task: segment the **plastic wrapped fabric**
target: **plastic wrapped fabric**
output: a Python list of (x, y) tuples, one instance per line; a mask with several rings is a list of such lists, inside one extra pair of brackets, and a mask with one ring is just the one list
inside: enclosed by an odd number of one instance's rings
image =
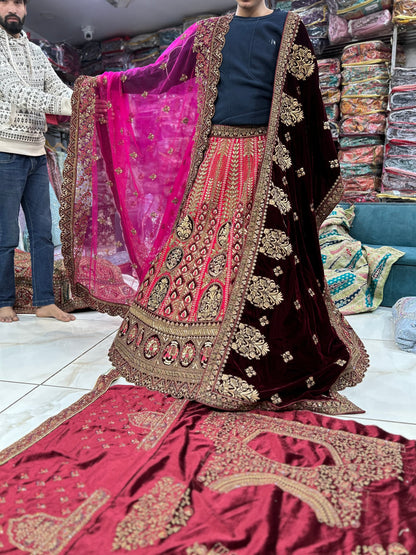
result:
[(401, 110), (392, 111), (389, 115), (389, 122), (394, 125), (404, 124), (411, 125), (416, 125), (416, 109), (405, 109)]
[(101, 41), (101, 49), (103, 54), (109, 54), (121, 52), (125, 52), (127, 44), (130, 37), (113, 37), (115, 38), (108, 39)]
[(396, 67), (393, 74), (391, 78), (391, 84), (393, 93), (396, 88), (402, 87), (406, 87), (410, 86), (411, 87), (416, 84), (416, 68), (406, 67)]
[[(297, 11), (302, 10), (313, 7), (317, 5), (323, 5), (324, 3), (325, 2), (314, 0), (292, 0), (291, 5), (291, 9)], [(276, 8), (280, 8), (280, 3), (276, 2)]]
[(321, 73), (320, 71), (319, 75), (319, 79), (321, 91), (325, 89), (335, 88), (339, 88), (341, 81), (341, 76), (338, 72), (338, 74), (328, 73)]
[(402, 123), (396, 124), (389, 123), (386, 134), (387, 141), (392, 141), (398, 144), (416, 144), (416, 125), (407, 125)]
[(332, 137), (334, 140), (338, 140), (339, 138), (339, 127), (337, 123), (333, 121), (329, 121), (330, 128)]
[(377, 135), (370, 135), (366, 136), (345, 136), (340, 139), (340, 149), (347, 148), (352, 148), (354, 147), (365, 146), (384, 145), (384, 137)]
[(393, 15), (393, 22), (404, 25), (409, 24), (414, 24), (416, 21), (416, 4), (414, 0), (395, 0), (394, 4)]
[(414, 145), (401, 145), (393, 143), (388, 143), (386, 146), (386, 157), (394, 157), (413, 158), (416, 164), (416, 141)]
[(310, 40), (312, 44), (316, 55), (321, 55), (329, 44), (329, 42), (327, 38), (320, 38), (312, 37), (311, 35)]
[(343, 177), (344, 192), (360, 192), (379, 191), (381, 187), (381, 181), (380, 177), (370, 175), (363, 176)]
[(387, 108), (387, 97), (383, 96), (382, 97), (368, 98), (364, 97), (342, 98), (340, 104), (340, 108), (342, 116), (353, 115), (367, 115), (380, 112), (381, 113), (385, 113)]
[(390, 62), (391, 58), (391, 47), (379, 40), (375, 40), (371, 41), (368, 41), (356, 43), (345, 47), (340, 58), (343, 64), (365, 64), (385, 62)]
[(340, 89), (334, 88), (330, 88), (332, 89), (323, 89), (321, 90), (322, 96), (323, 101), (325, 105), (330, 105), (335, 104), (340, 102), (341, 97), (341, 93)]
[(127, 48), (132, 51), (147, 49), (153, 48), (159, 46), (159, 33), (147, 33), (145, 34), (140, 34), (130, 39), (127, 43)]
[(182, 26), (178, 27), (173, 27), (162, 29), (158, 31), (159, 38), (159, 42), (160, 46), (167, 46), (171, 44), (175, 39), (179, 37), (182, 32)]
[(311, 25), (307, 25), (306, 27), (310, 38), (321, 39), (327, 39), (328, 35), (328, 26), (325, 22), (321, 24)]
[(337, 4), (340, 6), (344, 4), (348, 4), (348, 7), (340, 7), (337, 11), (337, 15), (342, 17), (348, 20), (360, 18), (381, 10), (388, 9), (391, 7), (392, 1), (390, 0), (353, 0), (353, 4), (348, 0), (345, 3), (344, 0), (337, 0)]
[(32, 41), (39, 46), (56, 70), (58, 70), (64, 73), (71, 74), (76, 76), (79, 75), (81, 63), (81, 59), (79, 50), (69, 44), (64, 42), (58, 43), (52, 43), (44, 39), (40, 40), (33, 39)]
[(370, 134), (381, 135), (385, 133), (386, 123), (386, 118), (385, 113), (381, 112), (380, 113), (370, 114), (363, 116), (354, 115), (350, 117), (343, 118), (340, 129), (342, 135), (361, 135), (366, 136)]
[(335, 104), (325, 105), (325, 109), (327, 114), (328, 120), (333, 121), (337, 121), (339, 118), (340, 112), (338, 103)]
[(323, 73), (326, 74), (340, 74), (341, 70), (341, 64), (339, 58), (325, 58), (317, 61), (318, 65), (319, 74)]
[(372, 202), (379, 202), (378, 195), (376, 191), (363, 192), (355, 191), (345, 191), (343, 195), (342, 200), (349, 203)]
[(129, 64), (129, 68), (142, 67), (150, 64), (155, 62), (158, 58), (160, 54), (159, 48), (150, 48), (152, 49), (147, 49), (133, 52), (130, 58)]
[(389, 63), (382, 63), (380, 64), (367, 64), (350, 66), (344, 63), (341, 75), (343, 84), (347, 84), (359, 81), (375, 79), (389, 81)]
[(373, 166), (381, 166), (383, 162), (384, 146), (382, 145), (377, 145), (373, 146), (363, 146), (344, 149), (339, 150), (339, 159), (340, 163), (363, 164), (367, 164)]
[(328, 21), (328, 35), (330, 44), (338, 44), (348, 42), (351, 40), (351, 37), (348, 26), (348, 21), (344, 18), (341, 17), (334, 14), (329, 14)]
[(395, 110), (406, 111), (408, 116), (412, 117), (410, 112), (415, 110), (416, 106), (416, 84), (415, 86), (415, 90), (411, 91), (401, 92), (396, 92), (391, 95), (390, 100), (390, 104), (391, 110)]
[(343, 178), (351, 178), (353, 177), (371, 175), (376, 176), (380, 176), (382, 171), (382, 165), (376, 166), (375, 165), (362, 163), (364, 164), (345, 162), (341, 162), (340, 165), (341, 170), (341, 174)]
[(102, 62), (105, 71), (120, 71), (125, 70), (129, 68), (129, 57), (127, 52), (116, 52), (112, 53), (103, 54), (102, 58)]
[(387, 81), (371, 80), (366, 80), (362, 82), (352, 82), (343, 86), (342, 91), (342, 98), (348, 97), (379, 96), (383, 96), (387, 97), (388, 93), (389, 86)]
[(365, 16), (358, 19), (350, 20), (348, 24), (349, 33), (354, 39), (381, 35), (390, 32), (392, 28), (392, 18), (389, 10), (384, 10)]
[(83, 45), (80, 51), (81, 64), (97, 61), (97, 60), (101, 59), (102, 52), (101, 49), (101, 43), (98, 41), (89, 41)]
[[(296, 10), (297, 13), (307, 27), (312, 25), (327, 24), (328, 22), (328, 13), (327, 8), (324, 2), (320, 2), (313, 5), (315, 6), (303, 9)], [(308, 33), (309, 35), (309, 28)]]
[(399, 172), (396, 173), (390, 170), (385, 169), (382, 176), (382, 191), (387, 192), (391, 191), (392, 192), (396, 191), (402, 193), (411, 194), (416, 195), (416, 180), (414, 176), (409, 175)]

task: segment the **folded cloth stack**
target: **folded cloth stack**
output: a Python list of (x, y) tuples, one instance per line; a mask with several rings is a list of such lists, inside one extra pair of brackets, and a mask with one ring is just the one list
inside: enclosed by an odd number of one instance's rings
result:
[(38, 45), (47, 57), (55, 69), (63, 73), (78, 76), (80, 72), (81, 62), (81, 58), (79, 50), (73, 46), (65, 42), (57, 43), (52, 43), (44, 39), (31, 39), (31, 41)]
[(320, 87), (328, 119), (330, 123), (332, 135), (335, 141), (339, 139), (339, 128), (338, 124), (339, 116), (339, 105), (341, 94), (340, 88), (341, 80), (341, 66), (339, 58), (328, 58), (324, 59), (318, 60), (318, 64)]
[(322, 54), (325, 48), (329, 44), (328, 37), (328, 9), (325, 0), (292, 0), (292, 9), (299, 15), (306, 27), (311, 41), (314, 47), (315, 53), (318, 55)]
[(389, 9), (385, 9), (361, 17), (357, 19), (347, 19), (336, 14), (330, 13), (328, 17), (328, 36), (330, 44), (338, 44), (351, 41), (353, 39), (361, 39), (379, 36), (390, 32), (392, 27), (392, 17)]
[(396, 302), (392, 308), (393, 323), (395, 340), (400, 349), (410, 352), (416, 353), (416, 297), (403, 297)]
[(393, 15), (393, 22), (401, 25), (414, 24), (416, 21), (416, 4), (415, 0), (395, 0), (394, 4)]
[(344, 195), (343, 199), (349, 202), (372, 201), (378, 201), (377, 193), (380, 189), (383, 160), (383, 148), (388, 97), (389, 79), (389, 62), (391, 58), (391, 47), (378, 40), (355, 43), (344, 48), (341, 59), (342, 63), (342, 90), (340, 106), (341, 117), (340, 136), (341, 134), (339, 158), (344, 187)]
[(384, 162), (382, 181), (382, 198), (397, 198), (409, 200), (416, 200), (416, 69), (397, 67), (392, 77), (390, 100), (390, 113), (388, 118), (386, 154)]

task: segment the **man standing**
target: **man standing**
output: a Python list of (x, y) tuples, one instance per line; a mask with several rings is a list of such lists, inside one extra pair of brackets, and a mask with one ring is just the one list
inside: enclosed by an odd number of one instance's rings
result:
[(31, 43), (22, 29), (27, 11), (27, 0), (0, 0), (0, 322), (11, 322), (19, 320), (13, 308), (15, 301), (14, 252), (19, 240), (18, 213), (21, 204), (25, 214), (31, 246), (33, 301), (37, 317), (52, 317), (62, 321), (75, 320), (74, 316), (64, 312), (54, 304), (53, 277), (54, 248), (52, 240), (48, 174), (44, 146), (45, 114), (71, 115), (71, 89), (63, 84), (38, 46)]

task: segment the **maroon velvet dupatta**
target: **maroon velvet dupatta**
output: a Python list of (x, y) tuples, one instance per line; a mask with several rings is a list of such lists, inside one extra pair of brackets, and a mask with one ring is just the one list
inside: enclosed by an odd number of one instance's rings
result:
[[(131, 304), (109, 355), (119, 372), (130, 381), (178, 397), (190, 398), (220, 409), (237, 410), (260, 406), (267, 409), (308, 408), (333, 414), (360, 411), (336, 392), (361, 380), (369, 361), (361, 342), (334, 307), (327, 294), (319, 246), (317, 227), (338, 201), (342, 193), (338, 160), (319, 90), (317, 63), (305, 28), (295, 13), (288, 13), (276, 68), (274, 91), (265, 147), (243, 252), (238, 252), (239, 266), (224, 317), (187, 322), (163, 316), (134, 299), (135, 282), (150, 283), (157, 294), (170, 282), (169, 275), (155, 276), (153, 261), (170, 235), (184, 236), (183, 229), (191, 230), (184, 240), (185, 245), (195, 227), (190, 217), (178, 208), (190, 192), (208, 144), (222, 54), (230, 16), (205, 20), (190, 28), (154, 65), (139, 70), (78, 81), (74, 96), (74, 117), (66, 172), (63, 217), (64, 255), (78, 295), (84, 295), (94, 308), (120, 314)], [(108, 101), (108, 116), (100, 122), (95, 116), (95, 98)], [(207, 288), (217, 288), (218, 284), (213, 281)]]

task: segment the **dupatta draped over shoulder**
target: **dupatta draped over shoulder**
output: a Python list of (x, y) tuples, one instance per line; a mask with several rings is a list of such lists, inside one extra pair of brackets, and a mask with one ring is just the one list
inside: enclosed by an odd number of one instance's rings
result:
[[(73, 97), (73, 114), (61, 212), (64, 257), (75, 292), (96, 309), (125, 317), (109, 355), (121, 375), (136, 384), (222, 409), (237, 410), (259, 406), (272, 409), (307, 408), (332, 414), (360, 411), (337, 391), (361, 381), (369, 360), (361, 342), (331, 302), (326, 287), (318, 240), (318, 227), (339, 200), (342, 190), (337, 156), (319, 89), (317, 63), (305, 28), (296, 14), (288, 13), (278, 57), (270, 119), (243, 251), (238, 253), (238, 271), (223, 316), (217, 319), (214, 308), (192, 322), (156, 315), (154, 305), (134, 302), (139, 285), (152, 283), (153, 262), (173, 232), (189, 247), (197, 224), (182, 210), (208, 146), (222, 54), (231, 16), (208, 19), (191, 26), (152, 66), (92, 78), (84, 77), (77, 80)], [(168, 266), (163, 276), (152, 285), (161, 303), (170, 279)], [(219, 287), (214, 277), (205, 289), (204, 302), (217, 303)], [(97, 116), (96, 106), (105, 102), (106, 114)]]

